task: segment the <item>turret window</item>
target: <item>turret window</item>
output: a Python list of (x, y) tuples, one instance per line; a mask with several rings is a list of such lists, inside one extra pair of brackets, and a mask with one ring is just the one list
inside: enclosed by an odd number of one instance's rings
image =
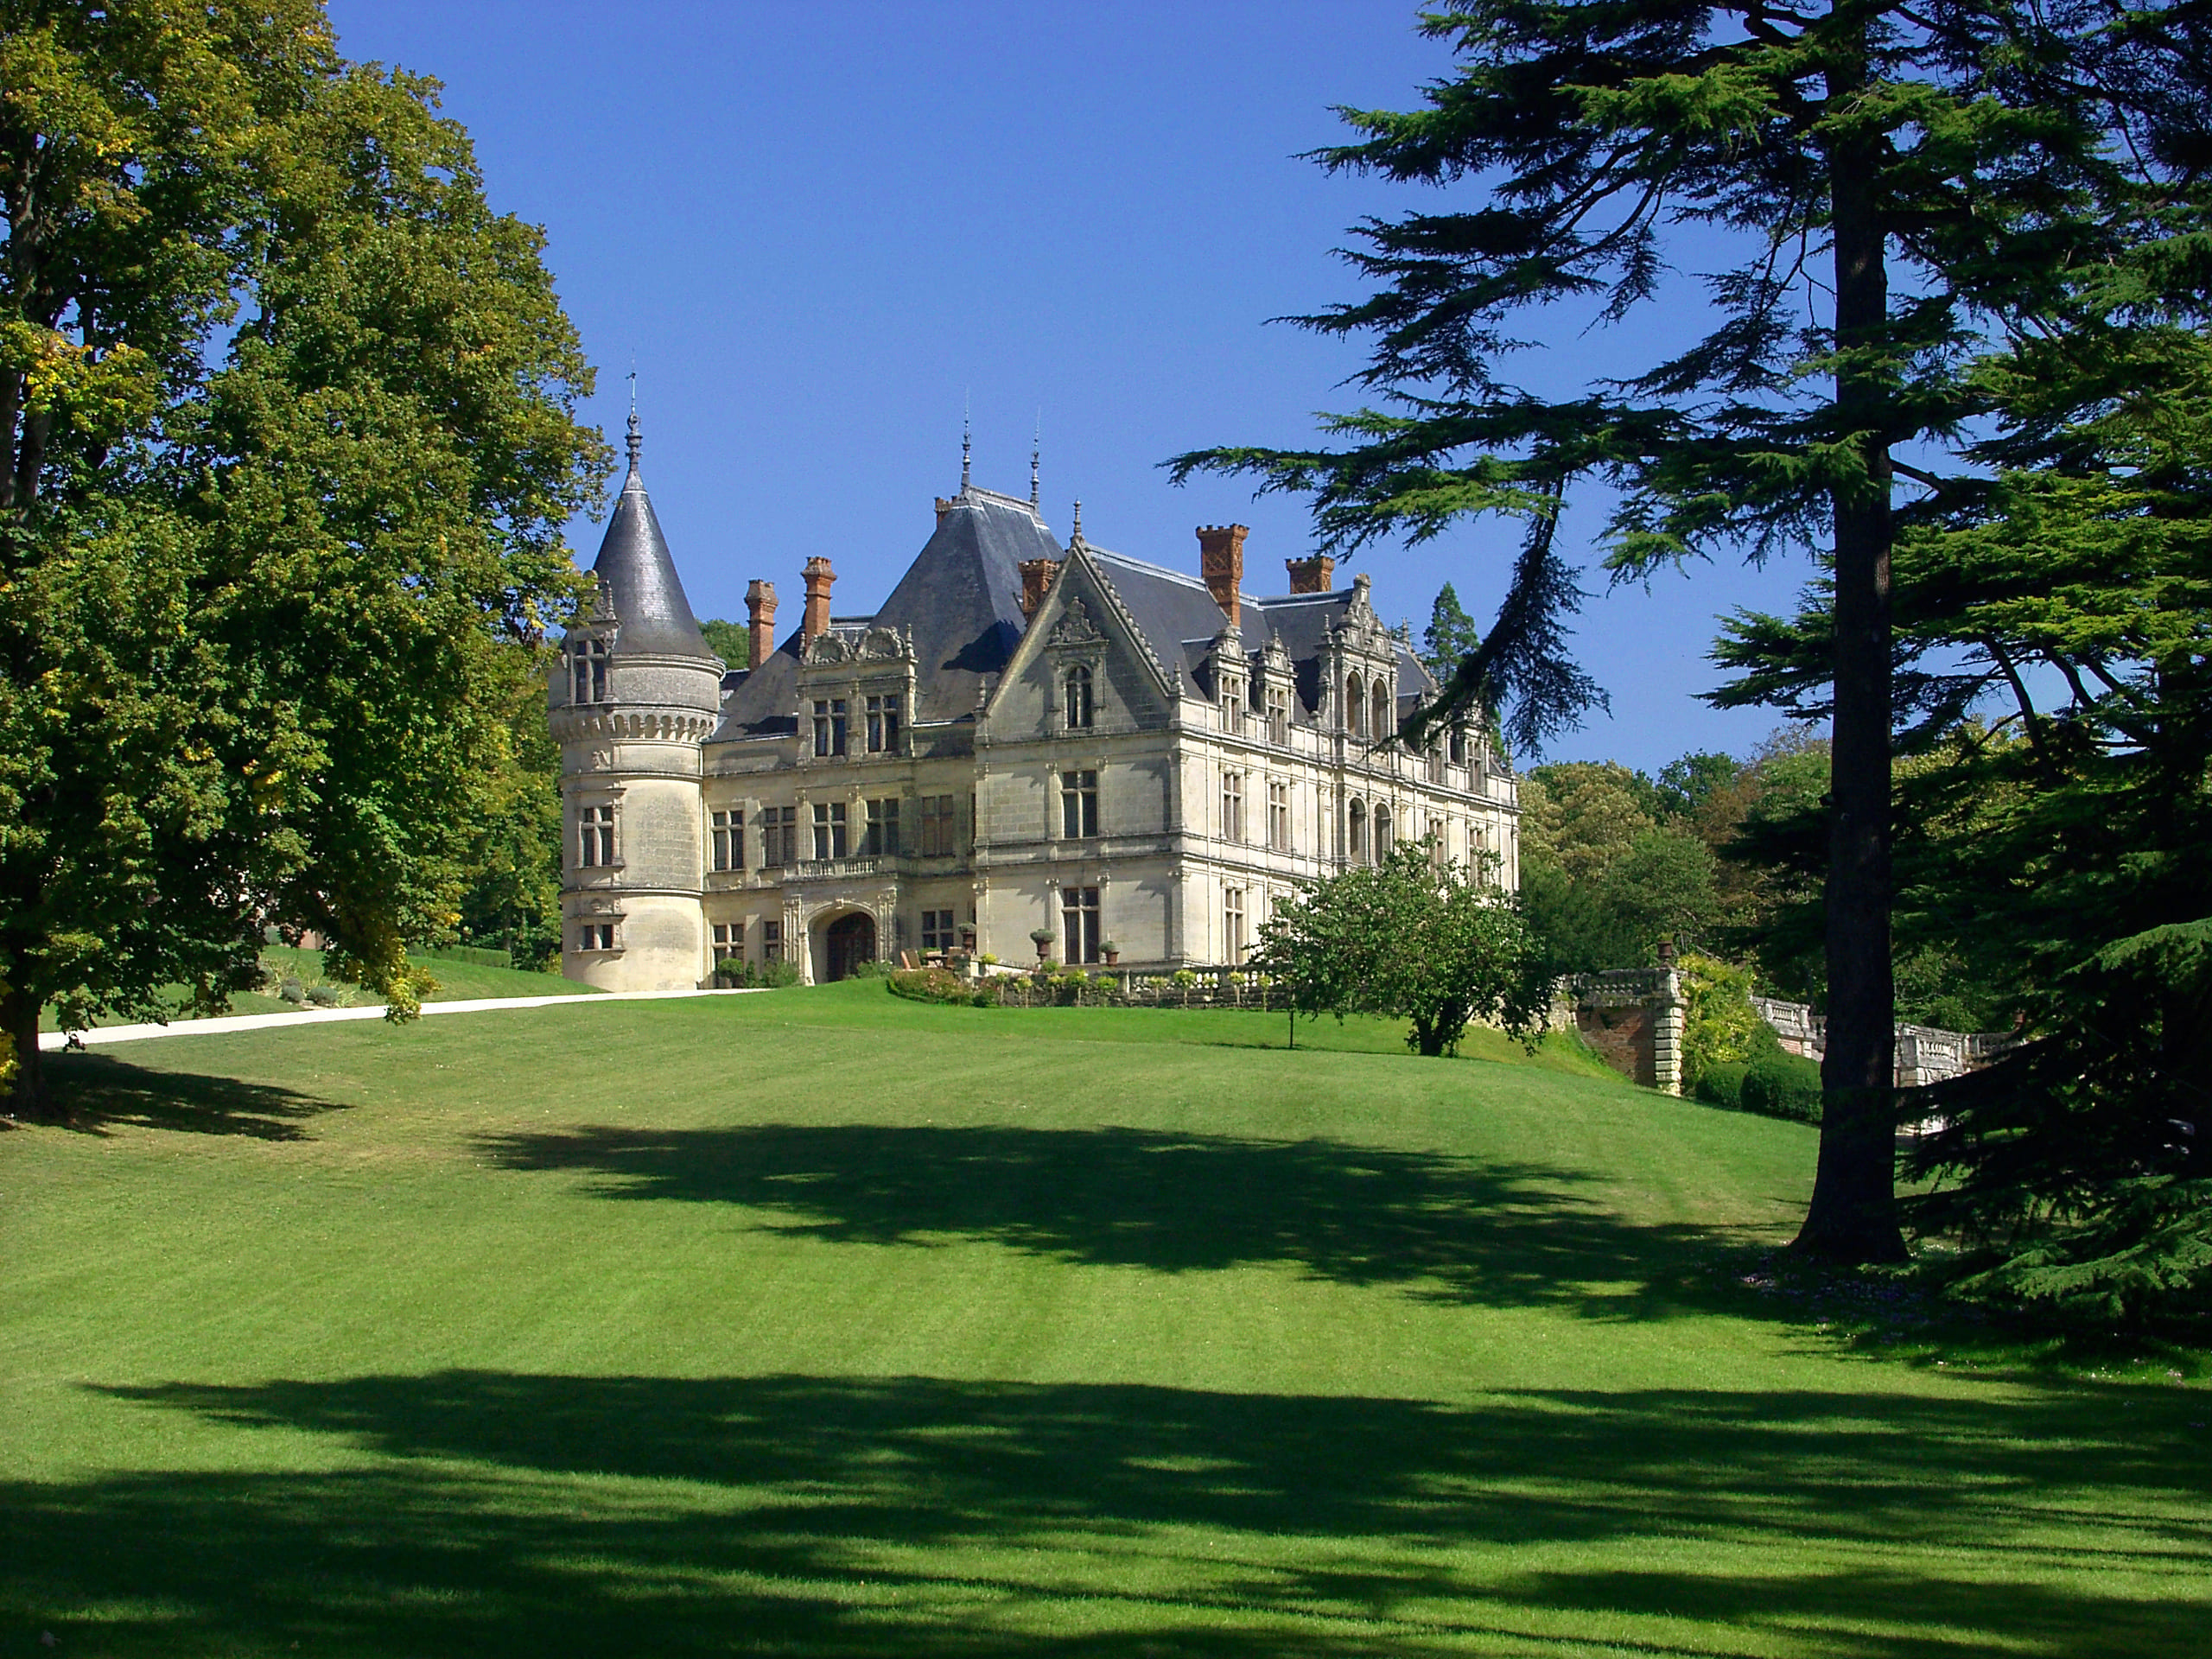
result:
[(899, 748), (902, 711), (902, 698), (898, 694), (869, 696), (866, 700), (867, 747), (869, 753), (894, 753)]
[(814, 754), (817, 757), (842, 757), (848, 753), (848, 704), (844, 699), (823, 699), (813, 702)]
[(579, 929), (576, 949), (581, 952), (611, 951), (616, 949), (614, 925), (608, 923), (587, 923)]
[(578, 866), (588, 868), (608, 868), (615, 862), (614, 809), (612, 804), (584, 806), (579, 813), (579, 830)]
[(1077, 664), (1068, 670), (1065, 677), (1065, 725), (1070, 729), (1090, 729), (1094, 723), (1093, 676), (1090, 667)]
[(570, 702), (575, 704), (603, 703), (608, 700), (607, 647), (602, 640), (587, 638), (571, 641), (569, 664), (571, 677)]

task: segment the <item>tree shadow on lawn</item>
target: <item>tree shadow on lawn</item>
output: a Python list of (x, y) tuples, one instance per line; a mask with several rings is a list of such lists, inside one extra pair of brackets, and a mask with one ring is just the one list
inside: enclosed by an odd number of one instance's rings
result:
[(94, 1134), (105, 1134), (109, 1125), (124, 1124), (184, 1133), (243, 1136), (279, 1141), (310, 1139), (300, 1123), (324, 1114), (348, 1109), (347, 1106), (272, 1084), (136, 1065), (109, 1053), (59, 1052), (42, 1057), (47, 1085), (66, 1116), (66, 1127)]
[(2182, 1421), (2202, 1402), (2134, 1390), (2139, 1409), (2087, 1389), (1935, 1400), (1819, 1393), (1522, 1391), (1465, 1408), (1399, 1399), (1217, 1394), (1131, 1385), (1021, 1384), (925, 1379), (586, 1377), (458, 1371), (430, 1376), (101, 1389), (109, 1397), (243, 1428), (313, 1432), (378, 1462), (327, 1473), (160, 1473), (0, 1487), (11, 1538), (0, 1559), (0, 1592), (13, 1615), (113, 1655), (312, 1648), (362, 1654), (758, 1651), (886, 1655), (1238, 1656), (1611, 1649), (1684, 1655), (1784, 1650), (1869, 1659), (1956, 1656), (2190, 1653), (2211, 1615), (2212, 1520), (2201, 1448)]
[(485, 1137), (477, 1143), (496, 1166), (516, 1172), (585, 1171), (600, 1197), (727, 1204), (771, 1212), (779, 1230), (837, 1243), (930, 1247), (953, 1238), (979, 1239), (1074, 1263), (1185, 1271), (1293, 1262), (1313, 1277), (1351, 1285), (1407, 1284), (1427, 1294), (1483, 1305), (1570, 1305), (1593, 1317), (1656, 1317), (1668, 1299), (1707, 1293), (1718, 1255), (1770, 1238), (1760, 1232), (1629, 1222), (1601, 1198), (1576, 1192), (1591, 1179), (1572, 1172), (1506, 1166), (1318, 1139), (1292, 1141), (1112, 1128), (1072, 1130), (854, 1124), (820, 1127), (775, 1124), (685, 1130), (594, 1126), (572, 1131)]

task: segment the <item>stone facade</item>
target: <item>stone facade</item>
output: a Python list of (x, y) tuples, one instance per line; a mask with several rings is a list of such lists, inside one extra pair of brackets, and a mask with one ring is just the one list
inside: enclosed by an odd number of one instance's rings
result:
[[(697, 984), (722, 960), (791, 962), (805, 981), (841, 977), (859, 961), (957, 944), (1011, 963), (1034, 960), (1032, 931), (1050, 929), (1055, 959), (1097, 963), (1113, 944), (1124, 969), (1238, 963), (1280, 898), (1409, 836), (1512, 886), (1517, 871), (1517, 783), (1473, 728), (1445, 732), (1418, 754), (1395, 740), (1400, 720), (1434, 689), (1408, 645), (1375, 615), (1364, 576), (1338, 591), (1325, 560), (1290, 561), (1294, 593), (1269, 599), (1243, 591), (1243, 528), (1202, 529), (1203, 579), (1094, 548), (1077, 528), (1065, 548), (1050, 537), (1034, 503), (969, 487), (938, 502), (937, 532), (874, 616), (832, 617), (829, 560), (807, 560), (803, 624), (748, 671), (723, 675), (705, 652), (628, 655), (622, 594), (603, 579), (601, 608), (572, 638), (551, 690), (553, 729), (563, 749), (569, 842), (563, 971), (611, 989)], [(687, 608), (664, 543), (651, 581), (632, 577), (633, 610)], [(772, 626), (773, 588), (753, 582), (755, 639)], [(592, 651), (604, 652), (606, 683), (591, 679)], [(611, 807), (615, 855), (599, 839)]]

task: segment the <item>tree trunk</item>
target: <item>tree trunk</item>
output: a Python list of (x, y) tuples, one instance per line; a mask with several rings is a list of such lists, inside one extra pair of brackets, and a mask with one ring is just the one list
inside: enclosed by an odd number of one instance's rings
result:
[[(1894, 1192), (1894, 986), (1891, 952), (1891, 524), (1887, 392), (1869, 365), (1847, 358), (1837, 371), (1836, 406), (1846, 429), (1862, 435), (1867, 475), (1864, 487), (1840, 486), (1834, 493), (1835, 652), (1828, 864), (1825, 897), (1827, 1010), (1821, 1134), (1814, 1192), (1795, 1248), (1810, 1255), (1851, 1263), (1905, 1258)], [(1841, 141), (1830, 152), (1838, 346), (1844, 352), (1877, 346), (1888, 317), (1885, 238), (1876, 214), (1875, 188), (1881, 157), (1870, 142)], [(1829, 109), (1847, 107), (1866, 85), (1863, 63), (1830, 72)]]
[(16, 1067), (8, 1108), (9, 1115), (21, 1121), (47, 1122), (51, 1115), (51, 1101), (45, 1089), (38, 1040), (39, 1005), (31, 997), (10, 988), (0, 995), (0, 1022), (13, 1041)]

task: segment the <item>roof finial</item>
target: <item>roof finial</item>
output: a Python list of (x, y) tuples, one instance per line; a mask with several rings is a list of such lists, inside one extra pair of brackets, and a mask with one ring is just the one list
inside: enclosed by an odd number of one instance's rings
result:
[(971, 436), (969, 400), (967, 395), (963, 394), (963, 464), (961, 480), (961, 490), (963, 494), (969, 491), (970, 485)]
[(1032, 483), (1030, 503), (1033, 512), (1040, 505), (1039, 482), (1039, 472), (1041, 451), (1041, 405), (1038, 411), (1033, 444)]
[(1071, 543), (1081, 541), (1083, 537), (1081, 521), (1081, 501), (1077, 499), (1073, 502), (1071, 536)]
[(627, 377), (630, 391), (630, 409), (628, 416), (626, 442), (630, 474), (635, 477), (639, 472), (642, 442), (637, 404), (637, 373), (634, 366)]

